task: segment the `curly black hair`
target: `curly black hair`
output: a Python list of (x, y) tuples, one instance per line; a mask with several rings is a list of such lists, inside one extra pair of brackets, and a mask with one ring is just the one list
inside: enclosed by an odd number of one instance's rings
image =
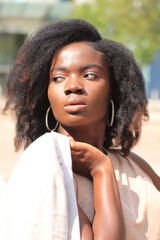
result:
[(110, 70), (110, 78), (112, 93), (111, 93), (115, 108), (114, 124), (110, 127), (106, 126), (106, 131), (104, 143), (104, 148), (109, 149), (119, 147), (125, 155), (129, 154), (130, 150), (137, 142), (140, 136), (142, 119), (143, 117), (148, 118), (148, 113), (146, 108), (147, 104), (144, 81), (141, 71), (137, 65), (131, 52), (121, 44), (107, 39), (103, 39), (94, 26), (84, 20), (76, 19), (65, 20), (53, 22), (46, 25), (39, 29), (30, 36), (19, 50), (17, 57), (9, 74), (7, 85), (7, 99), (5, 111), (10, 108), (15, 112), (17, 120), (16, 129), (15, 146), (17, 150), (24, 144), (25, 147), (47, 131), (44, 119), (47, 109), (50, 104), (48, 99), (47, 92), (49, 81), (49, 73), (52, 59), (54, 55), (61, 47), (74, 42), (80, 42), (84, 41), (91, 45), (97, 50), (103, 53)]

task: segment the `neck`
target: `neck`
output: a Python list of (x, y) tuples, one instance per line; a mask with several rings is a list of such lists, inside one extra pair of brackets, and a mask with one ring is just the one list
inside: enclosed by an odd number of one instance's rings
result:
[(69, 135), (74, 138), (75, 141), (84, 142), (89, 144), (103, 151), (103, 146), (105, 131), (105, 126), (101, 125), (98, 125), (98, 127), (91, 128), (87, 127), (83, 127), (75, 128), (65, 127), (61, 125), (59, 126), (58, 132), (64, 135)]

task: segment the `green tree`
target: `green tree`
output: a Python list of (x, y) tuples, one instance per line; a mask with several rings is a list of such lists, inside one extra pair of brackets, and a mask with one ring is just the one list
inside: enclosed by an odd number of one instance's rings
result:
[(96, 0), (92, 3), (78, 4), (74, 4), (73, 15), (74, 18), (79, 18), (84, 19), (88, 21), (97, 27), (103, 37), (111, 39), (119, 42), (125, 45), (132, 51), (140, 65), (144, 65), (148, 63), (153, 59), (155, 51), (160, 48), (160, 0), (100, 0)]

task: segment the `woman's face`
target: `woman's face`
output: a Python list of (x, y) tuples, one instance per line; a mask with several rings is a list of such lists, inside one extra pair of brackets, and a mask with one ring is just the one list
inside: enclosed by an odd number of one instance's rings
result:
[(73, 43), (65, 46), (57, 52), (53, 58), (50, 70), (50, 80), (48, 90), (48, 96), (52, 109), (54, 115), (56, 119), (62, 126), (68, 128), (73, 127), (89, 127), (93, 128), (100, 124), (106, 124), (107, 120), (107, 107), (109, 99), (110, 88), (109, 79), (109, 71), (104, 59), (104, 54), (96, 50), (85, 42), (81, 42), (79, 43)]

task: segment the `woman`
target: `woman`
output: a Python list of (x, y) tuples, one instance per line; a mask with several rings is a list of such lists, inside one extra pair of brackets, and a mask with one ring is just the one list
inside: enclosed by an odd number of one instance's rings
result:
[[(26, 149), (16, 167), (10, 180), (5, 198), (7, 203), (5, 203), (3, 209), (5, 220), (2, 233), (3, 239), (111, 239), (160, 239), (160, 225), (156, 218), (160, 213), (159, 199), (160, 179), (146, 162), (129, 151), (137, 142), (140, 136), (142, 117), (148, 118), (147, 103), (143, 77), (131, 53), (120, 44), (107, 39), (103, 39), (94, 27), (85, 21), (76, 19), (56, 22), (45, 26), (32, 35), (24, 44), (20, 50), (9, 76), (8, 85), (8, 98), (5, 110), (10, 107), (15, 111), (17, 119), (15, 145), (18, 150), (23, 143)], [(44, 134), (52, 129), (58, 133)], [(74, 186), (72, 178), (72, 169), (73, 170)]]

